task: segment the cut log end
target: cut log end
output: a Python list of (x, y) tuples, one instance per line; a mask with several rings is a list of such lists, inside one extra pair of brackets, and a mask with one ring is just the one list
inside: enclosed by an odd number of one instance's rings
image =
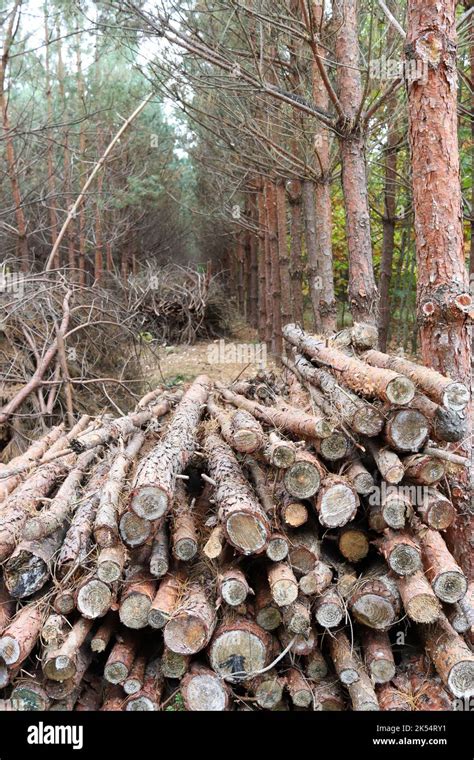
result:
[(186, 616), (182, 615), (178, 615), (170, 620), (166, 626), (164, 632), (164, 640), (169, 649), (179, 654), (187, 655), (194, 654), (202, 650), (206, 645), (208, 638), (208, 630), (202, 621), (197, 617), (188, 613)]
[(315, 617), (319, 625), (325, 628), (335, 628), (342, 622), (344, 615), (344, 611), (340, 604), (332, 603), (326, 603), (319, 608), (315, 613)]
[(469, 404), (469, 393), (468, 388), (463, 384), (458, 382), (454, 382), (445, 387), (443, 395), (443, 405), (448, 409), (456, 411), (462, 411)]
[(170, 505), (170, 498), (168, 494), (158, 486), (148, 485), (140, 488), (139, 492), (134, 495), (131, 502), (131, 507), (135, 514), (142, 518), (149, 521), (158, 519), (165, 515)]
[(105, 583), (113, 583), (117, 581), (121, 578), (122, 573), (122, 569), (115, 561), (111, 560), (105, 560), (100, 562), (98, 566), (97, 573), (99, 579)]
[(465, 660), (454, 664), (449, 674), (448, 681), (448, 687), (455, 696), (460, 697), (468, 697), (474, 695), (474, 661)]
[(118, 661), (107, 663), (104, 667), (104, 677), (109, 683), (114, 684), (119, 684), (123, 682), (127, 677), (129, 673), (128, 667), (125, 663)]
[(441, 612), (441, 609), (437, 598), (429, 594), (420, 594), (410, 600), (404, 601), (404, 605), (409, 618), (415, 622), (427, 624), (432, 623), (438, 618)]
[(144, 544), (151, 533), (151, 526), (149, 521), (142, 518), (132, 512), (125, 512), (120, 519), (120, 533), (123, 540), (129, 547), (135, 547)]
[(219, 712), (227, 710), (228, 700), (228, 694), (224, 684), (217, 676), (211, 673), (204, 673), (202, 674), (192, 675), (187, 683), (182, 687), (186, 709), (189, 711), (203, 711)]
[(287, 540), (282, 537), (270, 537), (266, 550), (266, 554), (270, 560), (276, 562), (283, 561), (287, 557), (289, 549)]
[(390, 660), (381, 658), (373, 660), (370, 665), (369, 670), (372, 681), (377, 684), (381, 684), (389, 682), (394, 678), (396, 671), (393, 660)]
[(126, 706), (126, 711), (157, 711), (158, 706), (151, 698), (144, 695), (140, 695), (128, 700)]
[(277, 607), (270, 606), (260, 609), (256, 616), (256, 621), (265, 631), (272, 631), (277, 629), (281, 625), (282, 619), (280, 610)]
[(303, 461), (298, 461), (285, 471), (284, 481), (286, 489), (292, 496), (303, 499), (308, 498), (316, 494), (320, 486), (321, 479), (319, 471), (313, 466), (307, 462)]
[(282, 445), (275, 446), (272, 452), (272, 464), (276, 467), (282, 469), (286, 469), (293, 465), (295, 458), (295, 452), (294, 448), (287, 445), (281, 444)]
[(197, 542), (190, 538), (184, 538), (174, 543), (173, 552), (177, 559), (185, 562), (189, 561), (195, 557), (197, 553), (198, 549)]
[(361, 623), (376, 630), (386, 630), (392, 625), (395, 619), (395, 614), (392, 604), (387, 600), (376, 594), (369, 594), (362, 595), (352, 606), (352, 611), (356, 619)]
[(411, 575), (422, 568), (420, 552), (415, 548), (406, 544), (398, 544), (391, 552), (388, 561), (390, 568), (397, 574), (402, 576)]
[(415, 385), (410, 379), (401, 375), (399, 375), (389, 381), (386, 387), (386, 395), (389, 401), (390, 401), (394, 404), (402, 406), (408, 404), (413, 400), (415, 393)]
[(18, 662), (20, 655), (20, 646), (18, 641), (10, 635), (3, 635), (0, 640), (0, 656), (6, 665), (12, 665)]
[(267, 656), (267, 648), (262, 638), (250, 630), (240, 629), (223, 630), (215, 639), (211, 647), (210, 659), (212, 668), (225, 680), (231, 682), (237, 682), (257, 673), (265, 667)]
[(350, 445), (348, 438), (342, 433), (336, 432), (323, 439), (319, 443), (319, 451), (324, 458), (329, 461), (337, 461), (347, 456), (349, 451)]
[(268, 538), (266, 526), (262, 522), (257, 516), (246, 512), (233, 512), (227, 520), (226, 525), (226, 530), (230, 543), (245, 554), (250, 554), (255, 553), (263, 549), (267, 542)]
[(466, 594), (468, 585), (465, 576), (459, 571), (452, 570), (441, 573), (433, 582), (433, 590), (438, 598), (447, 603), (451, 604), (459, 601)]
[(358, 500), (353, 490), (343, 483), (337, 483), (321, 491), (317, 503), (317, 508), (319, 515), (319, 520), (324, 527), (340, 527), (346, 525), (354, 516), (356, 512)]
[(344, 557), (350, 562), (358, 562), (365, 558), (369, 551), (369, 542), (366, 533), (362, 530), (355, 528), (350, 528), (343, 531), (339, 538), (339, 550)]
[(244, 602), (248, 593), (248, 585), (236, 578), (230, 578), (222, 583), (221, 590), (221, 595), (225, 602), (231, 606), (238, 606)]
[(389, 442), (393, 447), (402, 452), (415, 452), (419, 451), (426, 441), (429, 434), (429, 426), (426, 417), (418, 411), (413, 409), (404, 409), (396, 412), (394, 414), (387, 424), (387, 438)]
[(102, 617), (109, 610), (112, 600), (112, 593), (109, 587), (103, 582), (99, 580), (91, 580), (81, 587), (78, 593), (77, 606), (84, 618), (91, 619)]
[(119, 611), (119, 616), (122, 623), (126, 626), (133, 629), (140, 629), (146, 627), (148, 622), (148, 616), (151, 605), (150, 599), (146, 595), (138, 593), (131, 593), (127, 598), (122, 601)]
[(357, 433), (371, 437), (377, 436), (382, 430), (384, 426), (384, 419), (378, 410), (373, 407), (366, 405), (355, 413), (352, 419), (352, 427)]

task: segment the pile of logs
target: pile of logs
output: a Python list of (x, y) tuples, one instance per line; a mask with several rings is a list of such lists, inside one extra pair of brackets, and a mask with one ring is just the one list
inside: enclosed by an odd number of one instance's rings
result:
[(0, 688), (13, 708), (32, 710), (287, 710), (451, 710), (474, 693), (474, 655), (471, 648), (474, 588), (448, 549), (446, 533), (457, 516), (447, 475), (461, 474), (467, 463), (451, 446), (465, 437), (468, 394), (464, 386), (420, 365), (375, 351), (372, 330), (360, 324), (330, 340), (308, 335), (293, 324), (283, 328), (288, 350), (281, 372), (260, 371), (256, 378), (225, 385), (200, 375), (184, 392), (150, 392), (130, 415), (117, 418), (81, 418), (68, 433), (60, 425), (0, 469), (0, 557), (2, 564), (0, 619)]

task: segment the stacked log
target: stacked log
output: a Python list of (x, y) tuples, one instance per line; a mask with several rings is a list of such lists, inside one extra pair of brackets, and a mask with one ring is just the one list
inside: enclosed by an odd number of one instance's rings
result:
[(370, 331), (362, 326), (330, 339), (311, 336), (292, 324), (282, 330), (295, 355), (285, 358), (283, 371), (228, 386), (200, 375), (183, 394), (148, 394), (132, 413), (113, 420), (83, 418), (69, 434), (57, 427), (31, 446), (25, 454), (0, 467), (0, 558), (0, 690), (21, 709), (153, 711), (167, 708), (179, 690), (185, 710), (381, 710), (454, 709), (455, 701), (474, 694), (473, 583), (453, 559), (445, 532), (457, 517), (444, 473), (466, 465), (446, 445), (460, 439), (468, 396), (462, 386), (421, 366), (374, 350)]

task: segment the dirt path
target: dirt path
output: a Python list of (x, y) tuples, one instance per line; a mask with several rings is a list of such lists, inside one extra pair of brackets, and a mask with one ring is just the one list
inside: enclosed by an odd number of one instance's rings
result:
[(271, 356), (266, 354), (266, 348), (258, 342), (257, 332), (244, 323), (234, 324), (231, 336), (211, 341), (200, 341), (191, 346), (183, 345), (162, 346), (154, 351), (154, 357), (148, 360), (144, 368), (146, 379), (152, 384), (164, 382), (171, 384), (190, 381), (199, 374), (208, 374), (211, 378), (229, 382), (238, 378), (252, 377), (260, 367), (271, 368), (274, 364)]

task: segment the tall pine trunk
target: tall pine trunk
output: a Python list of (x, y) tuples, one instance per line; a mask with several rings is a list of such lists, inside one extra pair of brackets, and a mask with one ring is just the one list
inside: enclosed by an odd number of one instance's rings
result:
[(341, 136), (342, 183), (346, 220), (346, 228), (349, 264), (349, 299), (353, 320), (377, 324), (378, 298), (373, 266), (370, 219), (365, 158), (366, 137), (359, 124), (357, 117), (362, 97), (362, 84), (361, 80), (357, 22), (357, 0), (336, 0), (334, 7), (336, 25), (338, 29), (336, 39), (337, 76), (339, 91), (339, 99), (345, 114), (345, 120), (340, 125)]
[[(440, 0), (436, 3), (428, 3), (424, 0), (409, 0), (406, 56), (423, 71), (424, 77), (411, 83), (408, 88), (409, 128), (412, 167), (417, 261), (417, 315), (420, 332), (421, 351), (424, 362), (445, 374), (470, 386), (471, 352), (466, 311), (470, 309), (467, 274), (464, 257), (461, 190), (457, 126), (457, 98), (455, 0)], [(457, 504), (458, 516), (450, 537), (453, 549), (465, 572), (472, 578), (474, 570), (472, 543), (474, 519), (470, 514), (468, 471), (451, 485), (451, 494)], [(466, 440), (466, 454), (470, 453), (471, 442), (469, 436)]]

